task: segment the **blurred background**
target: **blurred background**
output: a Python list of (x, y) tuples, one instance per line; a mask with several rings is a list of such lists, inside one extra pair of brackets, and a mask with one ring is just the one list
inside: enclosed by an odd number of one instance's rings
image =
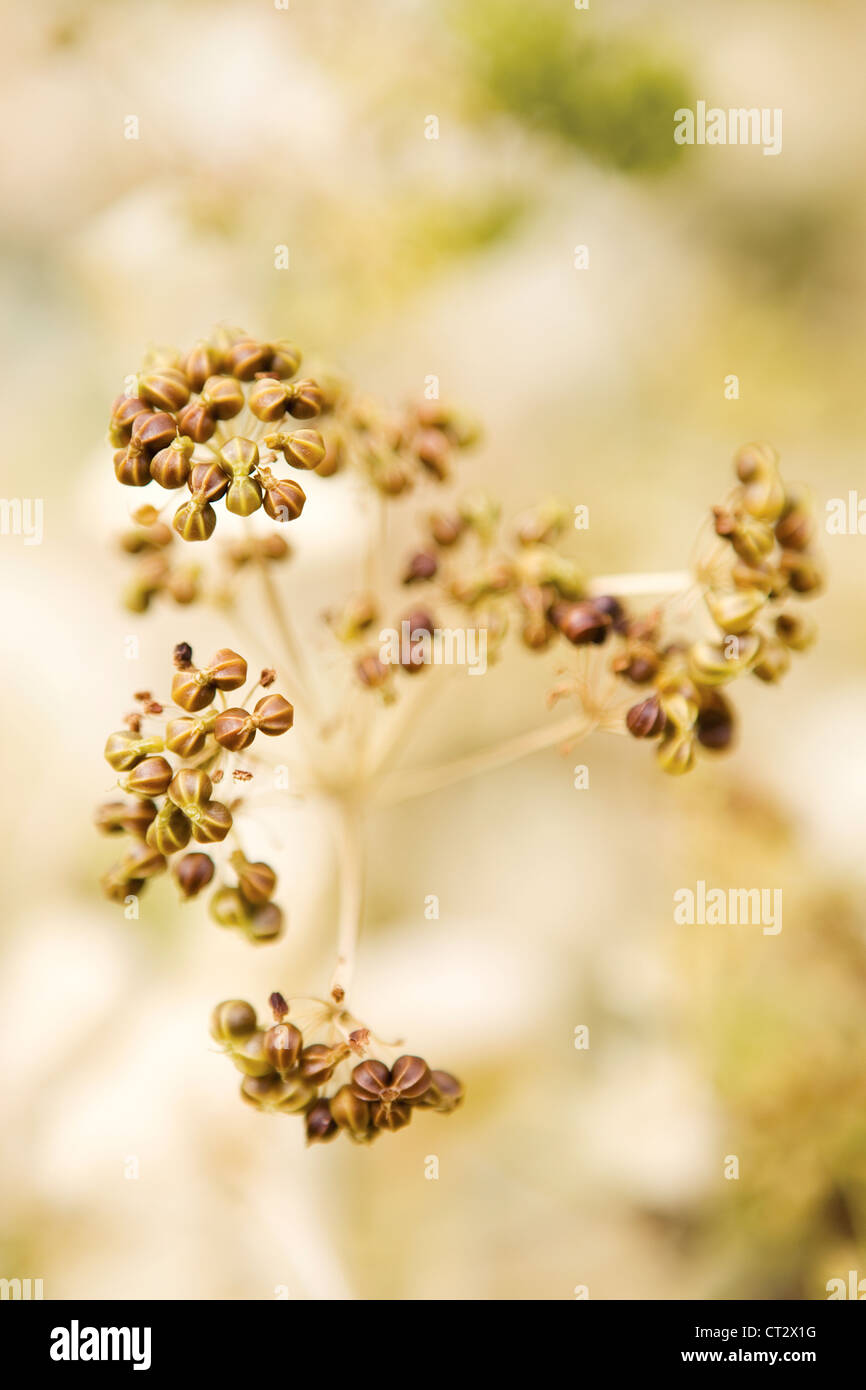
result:
[[(746, 681), (734, 691), (743, 722), (737, 751), (673, 780), (630, 740), (597, 738), (581, 751), (592, 786), (573, 790), (572, 762), (551, 752), (370, 818), (368, 900), (354, 1006), (369, 1023), (466, 1079), (468, 1103), (450, 1120), (428, 1115), (367, 1151), (342, 1143), (305, 1151), (300, 1125), (246, 1110), (206, 1031), (216, 999), (325, 991), (333, 955), (332, 854), (321, 824), (293, 807), (280, 869), (292, 922), (284, 943), (254, 950), (157, 885), (133, 923), (98, 894), (110, 853), (88, 820), (112, 782), (100, 751), (134, 689), (159, 685), (175, 641), (217, 646), (233, 637), (217, 615), (162, 606), (138, 620), (119, 605), (125, 570), (114, 539), (128, 512), (104, 439), (109, 404), (149, 343), (187, 346), (221, 320), (296, 341), (392, 404), (422, 392), (428, 374), (483, 423), (484, 443), (465, 463), (466, 484), (492, 489), (511, 510), (554, 492), (591, 509), (578, 554), (591, 572), (683, 568), (706, 509), (726, 492), (734, 448), (753, 437), (777, 445), (786, 477), (808, 481), (819, 507), (863, 485), (866, 135), (861, 92), (866, 13), (855, 0), (622, 3), (577, 12), (567, 0), (368, 0), (361, 10), (331, 0), (48, 3), (4, 8), (0, 305), (5, 326), (2, 496), (44, 498), (44, 544), (0, 537), (4, 844), (0, 1024), (4, 1063), (0, 1276), (43, 1278), (46, 1298), (569, 1299), (584, 1285), (592, 1298), (824, 1298), (828, 1278), (866, 1277), (866, 922), (862, 841), (866, 807), (864, 537), (824, 537), (828, 592), (812, 606), (822, 637), (778, 689)], [(409, 730), (404, 766), (452, 757), (541, 723), (551, 666), (516, 650), (482, 681), (460, 681)], [(329, 480), (298, 527), (292, 601), (303, 612), (343, 593), (358, 520), (341, 479)], [(673, 926), (671, 894), (696, 882), (783, 888), (784, 931)], [(696, 103), (783, 109), (783, 152), (673, 144), (673, 110)], [(426, 895), (440, 897), (439, 921), (424, 919)], [(289, 247), (289, 270), (274, 269), (275, 246)], [(589, 1051), (573, 1047), (577, 1026), (590, 1027)], [(724, 1179), (726, 1155), (739, 1157), (739, 1180)], [(439, 1181), (424, 1179), (427, 1155), (439, 1157)]]

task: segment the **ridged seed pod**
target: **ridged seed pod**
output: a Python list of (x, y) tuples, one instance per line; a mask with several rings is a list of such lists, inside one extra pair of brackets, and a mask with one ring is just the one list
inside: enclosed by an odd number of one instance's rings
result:
[(781, 572), (794, 592), (803, 595), (814, 594), (823, 587), (823, 573), (820, 565), (813, 557), (795, 550), (784, 550), (779, 561)]
[(160, 366), (143, 373), (138, 379), (138, 395), (156, 409), (168, 412), (176, 412), (186, 404), (190, 395), (189, 383), (181, 370), (170, 366)]
[(206, 381), (201, 397), (209, 412), (218, 420), (227, 420), (235, 417), (244, 409), (244, 391), (231, 376), (213, 376)]
[(372, 1125), (372, 1109), (369, 1103), (356, 1096), (350, 1085), (346, 1084), (339, 1089), (331, 1099), (330, 1104), (332, 1118), (339, 1128), (346, 1130), (351, 1138), (362, 1143), (371, 1137)]
[(179, 436), (165, 449), (156, 454), (150, 462), (150, 472), (153, 479), (162, 487), (168, 490), (173, 490), (184, 486), (188, 481), (191, 465), (190, 461), (194, 446), (192, 439), (187, 436)]
[(202, 339), (188, 353), (183, 364), (183, 371), (193, 391), (201, 391), (208, 378), (217, 372), (219, 364), (219, 357), (213, 346)]
[(783, 613), (778, 616), (775, 623), (775, 631), (777, 636), (792, 650), (799, 652), (805, 651), (812, 645), (816, 638), (817, 630), (814, 623), (798, 615)]
[(151, 481), (149, 457), (145, 450), (139, 445), (131, 444), (114, 453), (113, 463), (116, 480), (125, 486), (142, 487)]
[(273, 344), (270, 358), (267, 368), (268, 372), (277, 378), (285, 379), (295, 375), (300, 365), (302, 358), (301, 352), (296, 345), (285, 339), (280, 339)]
[(181, 810), (170, 801), (166, 800), (148, 830), (145, 838), (148, 845), (168, 857), (180, 850), (185, 848), (189, 841), (191, 830), (189, 822)]
[(132, 878), (128, 877), (122, 865), (118, 864), (112, 867), (100, 880), (100, 886), (105, 896), (114, 903), (123, 904), (128, 896), (139, 896), (145, 885), (145, 880), (141, 878)]
[(735, 724), (733, 709), (723, 695), (714, 690), (705, 690), (703, 694), (702, 704), (698, 714), (695, 729), (698, 740), (702, 746), (712, 751), (723, 751), (731, 745), (733, 739)]
[(264, 1042), (264, 1032), (258, 1029), (233, 1046), (231, 1053), (232, 1061), (238, 1070), (251, 1077), (276, 1076), (265, 1053)]
[(177, 427), (182, 434), (192, 439), (195, 443), (202, 444), (207, 442), (214, 435), (216, 428), (216, 417), (214, 412), (204, 399), (193, 400), (177, 415)]
[(156, 803), (148, 799), (140, 799), (131, 803), (119, 801), (108, 802), (98, 807), (94, 816), (94, 823), (101, 832), (107, 834), (129, 833), (137, 838), (144, 838), (148, 828), (157, 813)]
[(412, 1115), (411, 1107), (407, 1104), (400, 1102), (396, 1103), (382, 1103), (375, 1105), (372, 1110), (372, 1122), (376, 1129), (395, 1132), (403, 1128), (410, 1123)]
[(326, 1098), (315, 1102), (307, 1112), (305, 1124), (307, 1143), (326, 1142), (335, 1138), (339, 1132), (338, 1128), (331, 1114), (330, 1103)]
[(122, 393), (115, 400), (112, 406), (109, 428), (109, 441), (114, 447), (118, 448), (129, 443), (135, 419), (142, 413), (150, 413), (147, 403), (138, 397)]
[(201, 852), (194, 852), (183, 855), (173, 866), (174, 875), (184, 899), (195, 898), (214, 878), (215, 866), (209, 855)]
[(183, 758), (189, 758), (201, 752), (207, 739), (207, 720), (197, 720), (186, 716), (167, 721), (165, 740), (166, 749)]
[(256, 1012), (248, 1002), (240, 1000), (230, 1000), (222, 1002), (215, 1007), (211, 1016), (210, 1033), (216, 1041), (224, 1043), (240, 1042), (254, 1034), (257, 1028)]
[(227, 511), (235, 515), (246, 517), (252, 515), (263, 505), (263, 491), (257, 480), (253, 478), (247, 477), (235, 480), (230, 483), (225, 499)]
[(694, 643), (689, 654), (689, 673), (698, 685), (716, 686), (730, 681), (749, 669), (757, 657), (760, 647), (760, 639), (756, 634), (750, 633), (740, 637), (733, 637), (720, 644), (705, 642)]
[(190, 542), (198, 542), (208, 540), (216, 526), (216, 513), (210, 503), (194, 500), (181, 504), (175, 514), (172, 523), (174, 529), (183, 540)]
[(297, 519), (301, 514), (307, 497), (299, 484), (290, 479), (279, 479), (268, 469), (260, 466), (259, 477), (264, 488), (264, 510), (274, 520), (285, 523)]
[(263, 377), (251, 387), (248, 399), (249, 410), (260, 420), (269, 423), (280, 420), (285, 415), (291, 388), (278, 379), (271, 377)]
[(303, 1044), (302, 1033), (293, 1025), (283, 1021), (274, 1025), (265, 1032), (264, 1048), (265, 1054), (274, 1070), (284, 1079), (296, 1069)]
[(281, 446), (286, 461), (289, 465), (302, 470), (316, 469), (322, 462), (325, 456), (325, 446), (322, 436), (317, 430), (303, 429), (281, 436), (282, 442)]
[(241, 436), (233, 436), (223, 447), (220, 452), (220, 464), (224, 472), (228, 477), (237, 479), (247, 477), (257, 465), (259, 458), (258, 447), (254, 441)]
[(284, 924), (284, 915), (280, 907), (276, 903), (270, 902), (253, 907), (244, 928), (245, 936), (254, 944), (264, 944), (275, 940), (282, 935)]
[(195, 768), (181, 768), (174, 776), (168, 788), (168, 794), (172, 802), (183, 810), (187, 808), (205, 803), (211, 798), (213, 790), (211, 779), (204, 770)]
[(695, 740), (689, 732), (678, 731), (663, 737), (657, 748), (656, 756), (659, 767), (669, 775), (683, 775), (694, 767), (695, 755)]
[(322, 390), (318, 383), (311, 379), (305, 378), (294, 382), (290, 388), (287, 406), (289, 412), (294, 418), (305, 419), (313, 418), (320, 414), (324, 402), (324, 398)]
[(210, 915), (219, 926), (227, 928), (245, 928), (251, 917), (251, 908), (237, 888), (226, 886), (222, 886), (211, 896), (209, 903)]
[(147, 757), (135, 767), (121, 784), (125, 791), (148, 798), (164, 795), (173, 776), (173, 769), (166, 759), (160, 756)]
[(143, 412), (137, 415), (133, 424), (131, 442), (144, 450), (151, 456), (169, 445), (177, 434), (176, 424), (172, 416), (164, 412)]
[(190, 713), (200, 711), (212, 703), (216, 692), (216, 684), (206, 672), (190, 667), (175, 671), (172, 678), (171, 691), (172, 700), (183, 709)]
[(646, 699), (631, 707), (626, 714), (626, 724), (629, 731), (635, 738), (650, 738), (655, 737), (663, 732), (666, 722), (666, 716), (662, 708), (657, 694), (653, 694)]
[(423, 1106), (435, 1109), (438, 1113), (449, 1113), (455, 1109), (462, 1103), (464, 1096), (464, 1088), (458, 1079), (446, 1071), (440, 1070), (432, 1070), (430, 1080), (430, 1089), (418, 1103)]
[(246, 660), (232, 649), (222, 648), (215, 653), (205, 669), (204, 673), (208, 681), (222, 691), (234, 690), (246, 682), (248, 668)]
[(292, 728), (294, 715), (293, 706), (282, 695), (271, 693), (261, 698), (255, 705), (252, 717), (256, 728), (265, 735), (270, 737), (282, 735)]
[(191, 468), (188, 483), (194, 501), (211, 503), (223, 497), (228, 487), (228, 477), (224, 469), (216, 461), (197, 463)]
[(146, 879), (161, 873), (167, 868), (167, 862), (163, 854), (141, 840), (137, 840), (128, 849), (121, 862), (124, 871), (128, 878)]
[(550, 618), (554, 625), (569, 642), (575, 645), (593, 643), (598, 644), (604, 641), (610, 626), (610, 617), (602, 612), (589, 600), (570, 602), (558, 602), (550, 609)]
[(430, 1069), (422, 1057), (404, 1055), (397, 1058), (391, 1069), (389, 1088), (382, 1092), (382, 1100), (386, 1101), (390, 1098), (411, 1102), (418, 1101), (430, 1088)]
[(715, 623), (725, 632), (733, 634), (742, 634), (752, 627), (766, 604), (766, 594), (759, 589), (742, 588), (731, 592), (708, 591), (705, 597), (706, 604)]
[(277, 877), (270, 865), (263, 861), (249, 862), (239, 850), (231, 856), (231, 863), (238, 877), (238, 885), (247, 900), (254, 904), (265, 904), (272, 898), (277, 884)]
[(775, 638), (763, 638), (758, 658), (752, 668), (752, 673), (765, 683), (775, 684), (786, 674), (790, 666), (791, 657), (788, 647), (781, 641)]
[(390, 1085), (390, 1071), (384, 1063), (375, 1059), (368, 1059), (358, 1064), (353, 1070), (350, 1084), (352, 1092), (357, 1098), (371, 1103), (379, 1101), (383, 1091)]
[(246, 1076), (241, 1085), (241, 1096), (248, 1103), (261, 1110), (286, 1114), (297, 1113), (307, 1108), (315, 1093), (298, 1077), (292, 1077), (284, 1080), (275, 1074), (260, 1077)]
[(129, 771), (150, 755), (161, 752), (163, 748), (163, 740), (158, 737), (144, 737), (129, 730), (123, 730), (112, 733), (107, 739), (104, 750), (105, 759), (115, 771)]
[(299, 1066), (301, 1074), (308, 1083), (316, 1087), (324, 1085), (331, 1077), (337, 1065), (349, 1052), (348, 1046), (342, 1045), (331, 1047), (324, 1044), (313, 1044), (304, 1048), (300, 1055)]
[(252, 380), (258, 372), (266, 370), (272, 354), (270, 345), (260, 343), (252, 339), (246, 338), (236, 341), (227, 352), (227, 365), (232, 374), (240, 380), (247, 381)]
[(256, 732), (256, 725), (251, 715), (243, 708), (233, 707), (219, 713), (214, 724), (214, 736), (219, 744), (230, 751), (237, 752), (247, 747), (253, 742)]

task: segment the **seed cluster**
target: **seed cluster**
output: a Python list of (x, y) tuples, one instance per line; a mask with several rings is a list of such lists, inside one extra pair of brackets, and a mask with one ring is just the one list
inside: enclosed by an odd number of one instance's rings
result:
[[(164, 704), (145, 691), (137, 696), (139, 707), (106, 741), (104, 755), (131, 801), (113, 800), (98, 807), (95, 823), (104, 834), (128, 836), (126, 851), (102, 879), (103, 890), (112, 901), (121, 902), (140, 894), (148, 880), (166, 871), (170, 863), (183, 899), (194, 898), (215, 879), (216, 866), (210, 852), (188, 848), (191, 842), (212, 847), (226, 840), (233, 827), (232, 807), (214, 797), (214, 786), (223, 779), (226, 754), (246, 749), (259, 733), (272, 738), (290, 730), (294, 708), (284, 697), (269, 689), (275, 678), (273, 671), (264, 670), (251, 691), (266, 690), (251, 708), (227, 706), (226, 693), (239, 689), (247, 680), (247, 661), (229, 648), (219, 650), (205, 667), (194, 666), (190, 646), (181, 643), (175, 650), (170, 704)], [(228, 860), (237, 883), (220, 883), (211, 899), (211, 914), (220, 925), (238, 927), (253, 941), (271, 940), (281, 933), (282, 911), (272, 900), (277, 877), (268, 864), (248, 862), (239, 849)], [(235, 780), (247, 780), (251, 774), (235, 771)]]
[(659, 622), (652, 618), (625, 625), (626, 653), (617, 659), (616, 667), (629, 682), (650, 687), (650, 693), (627, 712), (627, 727), (635, 737), (657, 739), (657, 761), (663, 770), (676, 776), (692, 769), (698, 747), (716, 752), (730, 746), (735, 728), (735, 712), (722, 688), (748, 673), (767, 683), (777, 683), (790, 667), (791, 652), (804, 652), (816, 637), (814, 625), (788, 605), (821, 591), (823, 574), (812, 544), (816, 528), (811, 502), (802, 487), (786, 485), (779, 472), (777, 452), (766, 444), (748, 444), (739, 450), (733, 462), (738, 482), (725, 504), (712, 509), (716, 533), (726, 545), (704, 594), (706, 607), (718, 633), (714, 640), (662, 643)]
[(388, 411), (376, 402), (349, 390), (345, 385), (326, 377), (323, 408), (323, 433), (326, 453), (316, 472), (329, 475), (350, 467), (362, 475), (369, 484), (386, 497), (397, 497), (410, 491), (417, 483), (427, 480), (437, 483), (447, 482), (452, 475), (456, 455), (476, 442), (478, 433), (474, 425), (451, 408), (436, 400), (422, 400), (397, 411)]
[(184, 541), (207, 541), (216, 527), (215, 503), (223, 499), (227, 511), (244, 518), (262, 509), (274, 520), (285, 523), (300, 516), (307, 496), (295, 480), (278, 476), (272, 466), (280, 455), (294, 469), (314, 469), (326, 458), (323, 437), (313, 428), (286, 429), (287, 419), (303, 421), (319, 416), (325, 400), (322, 390), (312, 378), (297, 378), (302, 354), (286, 339), (264, 344), (238, 329), (223, 328), (185, 354), (170, 350), (153, 353), (112, 404), (108, 439), (114, 447), (114, 474), (123, 485), (140, 488), (153, 481), (168, 491), (187, 489), (189, 496), (174, 512), (173, 528)]
[(269, 1026), (260, 1026), (254, 1007), (244, 1000), (226, 1000), (215, 1007), (211, 1020), (211, 1033), (243, 1075), (240, 1091), (243, 1100), (261, 1111), (303, 1115), (308, 1143), (329, 1141), (344, 1132), (355, 1143), (369, 1143), (382, 1132), (400, 1130), (410, 1123), (414, 1109), (423, 1108), (448, 1114), (460, 1104), (464, 1091), (459, 1081), (447, 1071), (431, 1070), (422, 1057), (401, 1055), (390, 1065), (368, 1054), (374, 1046), (369, 1030), (348, 1015), (323, 1004), (323, 1013), (329, 1020), (328, 1041), (310, 1041), (311, 1029), (305, 1033), (287, 1020), (289, 1005), (282, 995), (274, 992), (269, 1000), (274, 1022)]

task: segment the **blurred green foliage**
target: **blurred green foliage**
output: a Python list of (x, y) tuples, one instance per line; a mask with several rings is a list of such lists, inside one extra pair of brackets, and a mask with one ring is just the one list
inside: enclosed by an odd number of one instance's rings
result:
[(596, 36), (589, 32), (589, 16), (564, 3), (545, 0), (476, 0), (453, 10), (455, 28), (466, 41), (470, 64), (489, 101), (532, 127), (556, 134), (600, 163), (630, 172), (663, 172), (683, 154), (673, 139), (673, 112), (689, 103), (689, 83), (673, 62), (648, 50), (640, 41)]

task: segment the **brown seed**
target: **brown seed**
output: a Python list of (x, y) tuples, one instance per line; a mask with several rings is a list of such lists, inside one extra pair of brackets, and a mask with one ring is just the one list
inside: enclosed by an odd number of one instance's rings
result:
[(212, 408), (202, 399), (192, 401), (180, 411), (177, 417), (177, 425), (180, 432), (184, 435), (189, 437), (196, 443), (202, 444), (207, 442), (213, 435), (216, 429), (216, 417)]
[(209, 901), (209, 912), (218, 925), (228, 928), (244, 928), (248, 925), (251, 915), (251, 908), (237, 888), (224, 886), (217, 889)]
[(372, 1110), (370, 1104), (355, 1095), (350, 1085), (346, 1084), (339, 1089), (331, 1099), (331, 1114), (334, 1121), (341, 1129), (345, 1129), (353, 1139), (362, 1140), (369, 1138), (372, 1125)]
[(244, 709), (237, 707), (220, 712), (214, 723), (214, 736), (219, 744), (231, 751), (236, 752), (248, 747), (255, 738), (256, 726), (251, 715)]
[(165, 449), (158, 452), (150, 462), (150, 474), (159, 485), (168, 490), (180, 488), (186, 484), (190, 473), (190, 461), (194, 446), (191, 438), (184, 436), (177, 438)]
[(189, 489), (194, 499), (199, 502), (212, 502), (220, 499), (226, 492), (229, 480), (224, 469), (215, 461), (197, 463), (191, 468), (188, 480)]
[(166, 801), (146, 833), (146, 843), (168, 857), (177, 851), (185, 848), (190, 838), (190, 825), (182, 811), (169, 800)]
[(136, 416), (133, 426), (131, 442), (152, 455), (169, 445), (178, 433), (173, 417), (165, 412), (143, 412)]
[(280, 1021), (289, 1013), (289, 1006), (283, 995), (278, 991), (274, 991), (269, 997), (269, 1004), (276, 1020)]
[(390, 1085), (390, 1071), (384, 1063), (375, 1059), (369, 1059), (360, 1063), (353, 1069), (351, 1083), (352, 1093), (359, 1099), (369, 1102), (379, 1102), (382, 1092)]
[(214, 876), (215, 866), (210, 856), (202, 852), (194, 852), (183, 855), (173, 866), (173, 872), (184, 899), (191, 899), (210, 884)]
[(173, 770), (165, 758), (158, 756), (146, 758), (133, 769), (122, 784), (124, 790), (148, 798), (164, 795), (173, 776)]
[(666, 717), (659, 700), (658, 695), (654, 694), (630, 708), (626, 716), (626, 724), (629, 731), (635, 738), (649, 738), (657, 736), (663, 732), (666, 721)]
[(299, 1063), (302, 1076), (312, 1085), (321, 1086), (330, 1079), (336, 1066), (349, 1052), (347, 1045), (339, 1045), (333, 1048), (322, 1044), (313, 1044), (304, 1048), (300, 1056)]
[(231, 813), (223, 803), (211, 799), (202, 804), (184, 808), (184, 813), (190, 822), (193, 838), (200, 843), (214, 843), (223, 841), (231, 829), (233, 823)]
[(201, 769), (191, 768), (181, 768), (174, 776), (168, 788), (168, 794), (172, 802), (186, 813), (187, 810), (204, 804), (211, 798), (213, 789), (211, 780), (207, 773)]
[(143, 841), (137, 839), (129, 848), (121, 861), (124, 871), (128, 878), (146, 879), (159, 874), (167, 868), (167, 862), (164, 856)]
[(114, 401), (110, 417), (109, 440), (116, 448), (129, 443), (135, 419), (142, 413), (150, 413), (147, 403), (138, 397), (121, 394)]
[(166, 727), (165, 743), (168, 750), (183, 758), (193, 757), (203, 749), (207, 736), (207, 727), (205, 722), (187, 717), (180, 717), (169, 721)]
[(403, 583), (407, 585), (412, 583), (428, 581), (435, 577), (438, 570), (438, 559), (434, 552), (422, 551), (413, 555), (408, 563), (403, 575)]
[(260, 467), (259, 474), (265, 492), (264, 507), (267, 514), (274, 520), (285, 523), (297, 519), (301, 514), (307, 497), (299, 484), (290, 479), (278, 479), (268, 468)]
[(149, 459), (147, 454), (142, 447), (131, 444), (125, 448), (116, 452), (113, 459), (115, 476), (120, 483), (126, 486), (140, 487), (145, 485), (151, 480)]
[(282, 933), (284, 925), (284, 916), (282, 911), (276, 903), (270, 902), (254, 908), (245, 927), (247, 938), (255, 944), (266, 943), (277, 939)]
[(172, 523), (174, 530), (187, 542), (206, 541), (212, 534), (216, 525), (216, 514), (212, 506), (206, 502), (192, 500), (181, 505), (175, 513)]
[(296, 373), (300, 365), (302, 358), (300, 350), (288, 340), (282, 339), (276, 341), (272, 346), (272, 350), (267, 369), (270, 374), (281, 379), (289, 378)]
[(224, 691), (233, 690), (244, 684), (247, 678), (247, 661), (232, 649), (224, 648), (218, 650), (205, 669), (204, 673), (209, 683)]
[(289, 413), (295, 418), (305, 419), (312, 418), (320, 414), (324, 400), (322, 389), (313, 379), (305, 378), (294, 382), (290, 388), (287, 406)]
[[(240, 1042), (256, 1033), (257, 1024), (255, 1011), (248, 1002), (240, 1000), (227, 1000), (217, 1005), (212, 1013), (210, 1031), (213, 1038), (220, 1042)], [(189, 858), (207, 858), (202, 856), (185, 856)]]
[(277, 882), (277, 876), (273, 869), (264, 861), (248, 862), (238, 850), (231, 858), (231, 862), (238, 876), (239, 886), (245, 897), (250, 903), (261, 904), (268, 902), (273, 896)]
[(372, 1112), (372, 1123), (378, 1129), (383, 1130), (396, 1131), (408, 1125), (411, 1119), (412, 1113), (411, 1107), (404, 1103), (396, 1103), (386, 1104), (374, 1105)]
[(281, 436), (283, 453), (287, 463), (299, 469), (310, 470), (319, 467), (325, 455), (325, 446), (321, 435), (317, 430), (303, 429)]
[(203, 340), (193, 347), (185, 359), (183, 365), (183, 370), (186, 377), (194, 391), (201, 391), (207, 379), (217, 371), (219, 363), (219, 357), (213, 346)]
[(550, 618), (555, 626), (570, 643), (577, 645), (603, 642), (611, 623), (609, 615), (599, 610), (592, 601), (582, 600), (571, 602), (558, 602), (550, 609)]
[(162, 740), (158, 738), (145, 738), (130, 730), (122, 730), (111, 734), (107, 739), (104, 750), (105, 759), (115, 771), (128, 771), (151, 755), (162, 751)]
[[(410, 1102), (417, 1101), (430, 1089), (430, 1070), (424, 1059), (416, 1056), (405, 1055), (397, 1058), (391, 1069), (389, 1089), (395, 1093), (395, 1098)], [(382, 1100), (388, 1099), (388, 1090), (382, 1093)]]
[(705, 691), (703, 697), (705, 701), (699, 710), (695, 726), (696, 735), (702, 746), (713, 751), (721, 751), (728, 748), (733, 740), (735, 724), (733, 709), (723, 695), (715, 691)]
[(308, 1143), (321, 1142), (326, 1142), (336, 1137), (339, 1132), (338, 1128), (332, 1117), (328, 1100), (324, 1099), (315, 1102), (307, 1112), (306, 1119), (306, 1134)]
[(301, 1032), (291, 1024), (279, 1021), (265, 1032), (264, 1047), (265, 1054), (274, 1069), (283, 1079), (295, 1070), (303, 1044)]
[(356, 671), (361, 683), (370, 688), (379, 688), (387, 682), (390, 674), (390, 669), (379, 657), (376, 653), (369, 653), (358, 659), (356, 663)]
[(186, 404), (190, 396), (189, 383), (181, 370), (170, 366), (163, 366), (148, 371), (139, 378), (139, 396), (157, 409), (169, 412), (176, 412)]
[(448, 1113), (461, 1104), (464, 1097), (464, 1090), (462, 1084), (450, 1073), (440, 1070), (432, 1070), (431, 1075), (431, 1083), (429, 1091), (421, 1099), (418, 1103), (424, 1106), (433, 1108), (441, 1113)]
[(172, 700), (184, 710), (191, 713), (203, 709), (213, 702), (216, 691), (216, 683), (209, 679), (208, 673), (190, 667), (177, 670), (173, 675), (171, 687)]
[(151, 800), (142, 798), (131, 803), (119, 801), (105, 803), (97, 808), (94, 818), (95, 825), (103, 833), (109, 834), (128, 833), (138, 838), (144, 838), (148, 828), (157, 813), (156, 804)]
[(292, 728), (294, 713), (292, 704), (278, 693), (269, 693), (260, 699), (255, 705), (252, 718), (258, 730), (268, 736), (277, 736), (283, 734)]
[(235, 480), (230, 483), (226, 496), (226, 510), (235, 515), (246, 517), (251, 515), (262, 506), (263, 498), (262, 488), (256, 479), (247, 477)]
[(225, 420), (233, 418), (241, 412), (244, 406), (244, 397), (243, 390), (231, 376), (214, 376), (206, 381), (201, 397), (209, 412), (218, 420)]
[(233, 343), (227, 354), (227, 365), (232, 374), (240, 380), (252, 380), (256, 373), (265, 370), (272, 354), (272, 348), (267, 344), (259, 343), (252, 339), (245, 338)]
[(282, 419), (285, 415), (291, 389), (281, 381), (271, 377), (263, 377), (251, 388), (248, 399), (248, 404), (251, 411), (258, 419), (269, 423)]

